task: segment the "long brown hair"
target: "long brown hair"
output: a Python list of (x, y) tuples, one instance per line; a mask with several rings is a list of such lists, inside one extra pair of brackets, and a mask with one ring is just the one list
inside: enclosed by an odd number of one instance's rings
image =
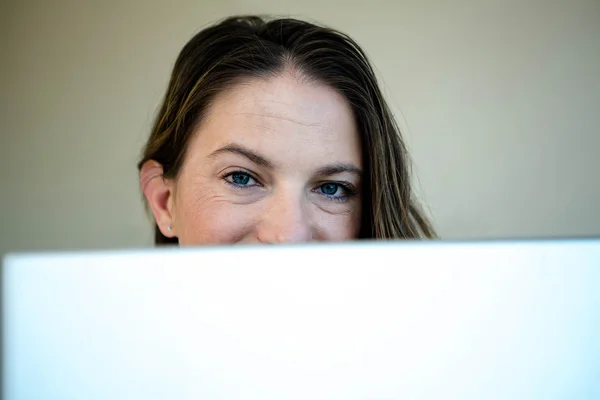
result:
[[(301, 72), (305, 76), (334, 88), (345, 97), (351, 107), (360, 133), (365, 171), (361, 233), (360, 238), (387, 239), (433, 238), (436, 234), (415, 200), (411, 184), (410, 160), (395, 120), (379, 89), (375, 75), (368, 59), (357, 43), (348, 36), (335, 30), (295, 19), (266, 19), (256, 16), (239, 16), (228, 18), (199, 32), (184, 46), (175, 63), (168, 89), (137, 168), (150, 159), (162, 164), (164, 178), (176, 178), (181, 168), (190, 138), (216, 94), (245, 78), (272, 76), (291, 68)], [(169, 239), (155, 226), (155, 243), (177, 243), (177, 238)]]

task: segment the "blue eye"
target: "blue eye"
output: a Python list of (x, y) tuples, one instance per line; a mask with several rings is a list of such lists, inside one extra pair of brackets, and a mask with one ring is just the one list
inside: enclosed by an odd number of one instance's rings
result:
[(321, 184), (320, 189), (322, 193), (328, 196), (334, 196), (337, 192), (339, 188), (339, 185), (335, 183), (326, 183), (322, 185)]
[(252, 177), (252, 175), (243, 171), (235, 171), (230, 173), (223, 177), (227, 183), (239, 188), (247, 188), (252, 187), (257, 185), (256, 179)]
[(251, 178), (248, 174), (245, 174), (240, 172), (236, 172), (231, 175), (232, 182), (239, 185), (247, 185)]
[(329, 200), (340, 202), (344, 202), (348, 201), (351, 197), (357, 194), (351, 184), (347, 183), (337, 182), (327, 182), (313, 189), (313, 191), (325, 197)]

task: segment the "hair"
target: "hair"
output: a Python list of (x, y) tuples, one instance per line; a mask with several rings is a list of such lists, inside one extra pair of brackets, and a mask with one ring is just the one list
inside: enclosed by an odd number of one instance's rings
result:
[[(176, 179), (184, 161), (187, 145), (217, 94), (245, 79), (273, 77), (286, 71), (298, 71), (305, 77), (331, 87), (343, 96), (351, 107), (360, 136), (364, 171), (362, 210), (360, 239), (414, 239), (435, 237), (435, 232), (415, 200), (411, 184), (411, 166), (408, 153), (393, 115), (383, 97), (371, 65), (365, 53), (351, 37), (336, 30), (291, 18), (269, 20), (256, 16), (237, 16), (228, 18), (197, 33), (182, 49), (175, 63), (165, 97), (138, 165), (139, 170), (147, 160), (153, 160), (163, 165), (163, 178)], [(155, 244), (178, 243), (178, 238), (166, 238), (155, 224)]]

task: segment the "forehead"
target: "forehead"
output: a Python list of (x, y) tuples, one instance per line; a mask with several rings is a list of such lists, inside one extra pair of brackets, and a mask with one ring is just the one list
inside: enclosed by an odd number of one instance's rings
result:
[(257, 150), (277, 163), (307, 167), (320, 165), (326, 162), (351, 162), (360, 165), (361, 161), (360, 140), (352, 112), (345, 98), (333, 89), (320, 84), (303, 82), (289, 74), (267, 79), (252, 79), (238, 84), (222, 92), (216, 97), (198, 131), (190, 149), (191, 154), (208, 154), (221, 147), (233, 143), (239, 144)]

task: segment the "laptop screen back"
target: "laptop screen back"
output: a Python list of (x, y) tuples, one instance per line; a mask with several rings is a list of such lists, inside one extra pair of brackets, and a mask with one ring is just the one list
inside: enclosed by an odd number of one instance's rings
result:
[(17, 255), (6, 257), (3, 268), (3, 392), (5, 400), (38, 399), (329, 399), (582, 399), (600, 398), (600, 240), (594, 240), (477, 243), (398, 242), (282, 247), (249, 247), (92, 253)]

